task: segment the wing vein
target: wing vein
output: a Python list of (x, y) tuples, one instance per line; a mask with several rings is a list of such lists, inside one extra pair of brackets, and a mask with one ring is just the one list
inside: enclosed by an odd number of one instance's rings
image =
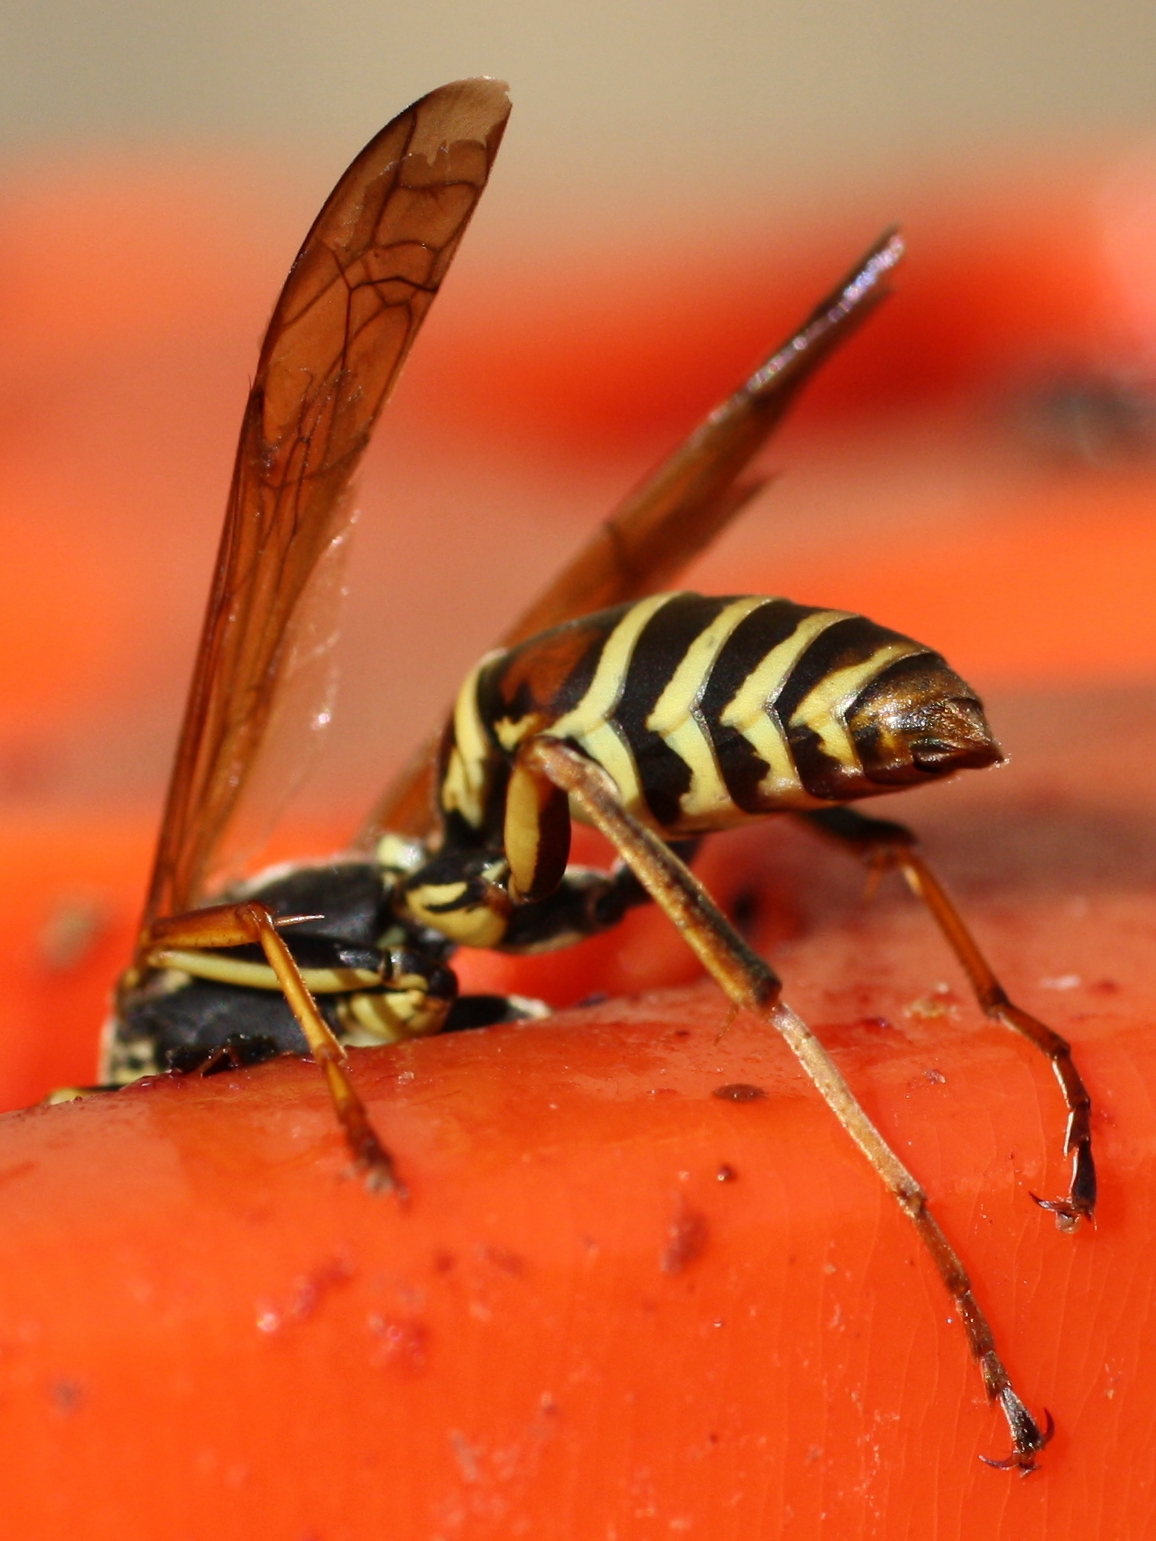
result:
[(359, 155), (328, 199), (295, 259), (268, 327), (242, 423), (225, 522), (158, 844), (144, 921), (193, 908), (205, 898), (214, 877), (214, 864), (266, 731), (301, 619), (302, 599), (322, 557), (350, 518), (349, 485), (375, 424), (483, 190), (508, 117), (509, 101), (501, 82), (472, 79), (437, 89), (398, 116)]

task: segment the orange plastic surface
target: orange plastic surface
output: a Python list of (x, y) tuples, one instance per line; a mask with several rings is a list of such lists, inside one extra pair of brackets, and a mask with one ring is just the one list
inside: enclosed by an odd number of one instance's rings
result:
[[(1152, 1111), (1156, 1083), (1151, 898), (1115, 896), (1073, 922), (1054, 899), (994, 919), (1013, 988), (1039, 1006), (1041, 973), (1060, 955), (1082, 984), (1047, 1000), (1050, 1019), (1073, 1036), (1094, 1098), (1104, 1193), (1098, 1230), (1065, 1238), (1028, 1196), (1061, 1189), (1061, 1107), (1044, 1063), (933, 984), (951, 970), (905, 905), (862, 928), (819, 933), (790, 949), (791, 998), (813, 1018), (872, 1113), (922, 1180), (967, 1264), (1022, 1394), (1058, 1425), (1039, 1472), (1026, 1481), (978, 1462), (1005, 1453), (1003, 1420), (987, 1407), (942, 1289), (903, 1218), (766, 1028), (728, 1015), (710, 986), (354, 1057), (356, 1077), (413, 1190), (407, 1211), (354, 1180), (313, 1067), (294, 1061), (215, 1079), (157, 1082), (102, 1100), (9, 1116), (0, 1129), (0, 1362), (4, 1376), (5, 1510), (10, 1533), (41, 1537), (497, 1538), (720, 1537), (1036, 1538), (1152, 1535), (1152, 1468), (1145, 1449), (1156, 1366)], [(761, 1098), (737, 1103), (711, 1094), (733, 1082), (759, 1087)]]

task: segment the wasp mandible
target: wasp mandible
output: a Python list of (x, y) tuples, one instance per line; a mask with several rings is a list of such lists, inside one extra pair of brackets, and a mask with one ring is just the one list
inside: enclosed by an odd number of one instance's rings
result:
[[(743, 942), (686, 864), (702, 836), (778, 812), (802, 818), (878, 866), (895, 866), (938, 923), (988, 1015), (1024, 1034), (1049, 1057), (1067, 1101), (1070, 1192), (1045, 1204), (1065, 1230), (1092, 1216), (1095, 1194), (1087, 1096), (1065, 1041), (1011, 1002), (904, 826), (866, 817), (848, 805), (1001, 758), (977, 696), (932, 649), (853, 614), (762, 596), (708, 597), (670, 590), (671, 581), (762, 485), (747, 468), (808, 378), (883, 300), (903, 243), (889, 231), (786, 341), (626, 500), (463, 685), (440, 742), (421, 752), (372, 813), (357, 856), (277, 870), (226, 893), (213, 893), (213, 865), (270, 722), (311, 577), (347, 516), (350, 479), (486, 183), (510, 110), (503, 85), (483, 78), (444, 86), (421, 99), (376, 135), (338, 183), (305, 240), (272, 315), (244, 416), (226, 519), (135, 957), (120, 982), (101, 1067), (104, 1082), (119, 1085), (165, 1069), (202, 1071), (308, 1049), (321, 1066), (353, 1156), (372, 1187), (406, 1190), (350, 1079), (346, 1049), (511, 1018), (534, 1008), (502, 997), (459, 997), (449, 959), (458, 944), (531, 952), (562, 946), (613, 926), (636, 904), (658, 902), (735, 1006), (758, 1013), (782, 1034), (837, 1117), (917, 1228), (962, 1319), (987, 1392), (1008, 1418), (1013, 1453), (999, 1464), (1030, 1472), (1048, 1438), (1011, 1385), (967, 1276), (917, 1183), (872, 1124), (820, 1043), (784, 1001), (778, 976)], [(609, 872), (569, 863), (571, 819), (595, 825), (619, 853)]]

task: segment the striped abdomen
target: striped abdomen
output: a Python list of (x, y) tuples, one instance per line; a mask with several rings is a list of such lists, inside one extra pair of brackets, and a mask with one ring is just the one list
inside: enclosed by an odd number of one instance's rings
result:
[(724, 828), (775, 811), (848, 801), (1000, 759), (975, 694), (928, 648), (859, 616), (758, 596), (717, 598), (681, 593), (654, 596), (571, 622), (483, 660), (462, 686), (443, 754), (441, 798), (445, 815), (478, 831), (500, 828), (508, 759), (524, 739), (539, 732), (571, 742), (609, 771), (630, 811), (665, 835)]

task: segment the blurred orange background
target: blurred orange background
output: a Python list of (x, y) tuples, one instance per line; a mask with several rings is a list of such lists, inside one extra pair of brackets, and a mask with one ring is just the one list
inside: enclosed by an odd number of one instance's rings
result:
[[(0, 639), (0, 834), (12, 880), (1, 897), (17, 944), (9, 967), (0, 1097), (19, 1106), (63, 1081), (88, 1079), (105, 990), (130, 937), (207, 585), (255, 334), (291, 250), (296, 203), (252, 158), (95, 156), (8, 179), (0, 301), (11, 321), (0, 340), (7, 580)], [(686, 580), (714, 591), (761, 589), (856, 609), (935, 644), (984, 693), (1123, 685), (1156, 674), (1156, 631), (1149, 597), (1156, 554), (1151, 363), (1156, 335), (1156, 273), (1144, 237), (1156, 224), (1156, 164), (1137, 154), (1005, 170), (980, 191), (921, 190), (906, 225), (911, 251), (891, 302), (818, 382), (767, 458), (775, 483)], [(324, 753), (282, 827), (278, 849), (300, 855), (341, 845), (408, 749), (435, 725), (460, 676), (603, 511), (791, 326), (880, 226), (857, 212), (792, 228), (741, 220), (709, 242), (701, 228), (651, 250), (536, 230), (533, 249), (467, 243), (387, 416), (365, 473), (338, 653), (339, 694)], [(308, 750), (306, 725), (282, 747), (284, 777)], [(476, 960), (477, 978), (501, 974), (497, 961)]]

